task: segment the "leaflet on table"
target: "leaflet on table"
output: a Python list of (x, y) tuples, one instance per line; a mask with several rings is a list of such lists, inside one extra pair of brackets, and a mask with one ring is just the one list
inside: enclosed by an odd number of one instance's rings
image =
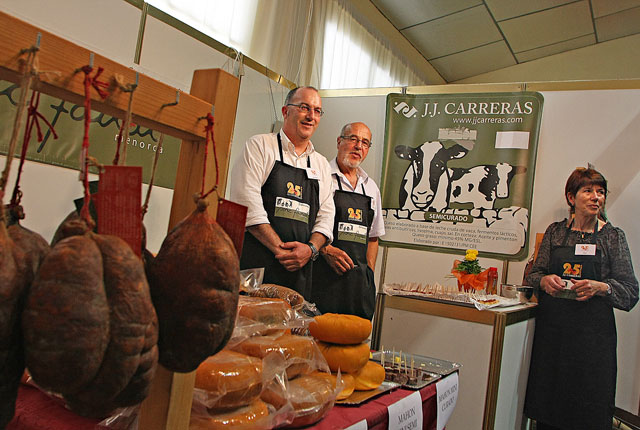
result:
[(455, 372), (435, 383), (436, 384), (437, 406), (437, 430), (442, 430), (445, 426), (454, 410), (457, 400), (458, 395), (459, 377), (458, 372)]
[(388, 413), (389, 421), (388, 430), (417, 430), (423, 428), (422, 398), (419, 391), (415, 391), (410, 395), (388, 406)]

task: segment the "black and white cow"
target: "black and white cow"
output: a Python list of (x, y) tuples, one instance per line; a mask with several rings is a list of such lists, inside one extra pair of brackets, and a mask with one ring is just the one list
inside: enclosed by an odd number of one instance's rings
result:
[(492, 209), (497, 198), (506, 198), (509, 194), (509, 185), (514, 174), (526, 172), (526, 167), (518, 166), (512, 166), (507, 163), (499, 163), (495, 165), (480, 165), (469, 168), (449, 168), (447, 164), (449, 160), (463, 158), (469, 150), (458, 143), (445, 148), (440, 141), (425, 142), (416, 148), (400, 145), (395, 147), (395, 153), (399, 158), (411, 161), (403, 179), (399, 193), (399, 200), (400, 208), (404, 210), (441, 211), (449, 207), (450, 203), (471, 203), (474, 208)]

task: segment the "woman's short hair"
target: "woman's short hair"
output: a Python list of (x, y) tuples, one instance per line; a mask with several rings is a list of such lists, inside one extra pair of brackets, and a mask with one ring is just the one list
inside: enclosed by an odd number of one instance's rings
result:
[(605, 195), (605, 199), (608, 192), (606, 180), (602, 174), (596, 170), (590, 167), (589, 168), (577, 167), (571, 174), (567, 180), (565, 187), (565, 198), (569, 206), (572, 206), (567, 195), (572, 194), (574, 197), (581, 188), (587, 185), (594, 185), (603, 187)]

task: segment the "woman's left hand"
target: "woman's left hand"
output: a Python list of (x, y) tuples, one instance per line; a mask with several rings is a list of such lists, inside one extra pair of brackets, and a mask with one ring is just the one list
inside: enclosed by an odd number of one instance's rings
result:
[(587, 279), (582, 279), (574, 282), (572, 288), (577, 294), (577, 301), (585, 301), (590, 299), (596, 295), (603, 295), (607, 288), (606, 284), (601, 282)]

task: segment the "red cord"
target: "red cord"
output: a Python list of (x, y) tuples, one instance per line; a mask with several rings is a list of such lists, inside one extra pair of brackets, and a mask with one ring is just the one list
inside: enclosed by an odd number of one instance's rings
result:
[(102, 82), (97, 79), (104, 70), (102, 67), (99, 67), (94, 77), (90, 77), (90, 73), (94, 70), (91, 66), (85, 66), (81, 69), (85, 75), (84, 82), (85, 95), (84, 100), (84, 132), (81, 155), (81, 176), (84, 188), (84, 203), (80, 214), (82, 218), (91, 224), (91, 219), (89, 211), (89, 206), (91, 198), (89, 189), (88, 172), (88, 166), (89, 160), (88, 156), (89, 142), (89, 128), (91, 120), (90, 116), (91, 110), (91, 97), (90, 92), (92, 85), (102, 99), (106, 98), (109, 94), (102, 89), (108, 87), (108, 83)]
[[(214, 122), (214, 118), (209, 112), (206, 117), (207, 123), (205, 127), (206, 139), (204, 159), (203, 176), (202, 181), (201, 194), (201, 198), (205, 198), (212, 192), (217, 189), (219, 181), (219, 172), (217, 156), (215, 143), (213, 130)], [(208, 155), (208, 147), (209, 139), (211, 139), (213, 149), (214, 153), (214, 158), (216, 170), (216, 181), (214, 187), (205, 194), (204, 191), (206, 172), (206, 167)]]
[(51, 131), (55, 139), (59, 138), (54, 127), (38, 110), (41, 92), (33, 91), (27, 113), (28, 111), (25, 128), (19, 166), (15, 185), (10, 204), (12, 206), (16, 206), (20, 204), (22, 193), (19, 188), (20, 180), (26, 158), (27, 151), (30, 140), (34, 124), (37, 131), (37, 141), (41, 143), (44, 138), (39, 121), (39, 119), (43, 121)]

